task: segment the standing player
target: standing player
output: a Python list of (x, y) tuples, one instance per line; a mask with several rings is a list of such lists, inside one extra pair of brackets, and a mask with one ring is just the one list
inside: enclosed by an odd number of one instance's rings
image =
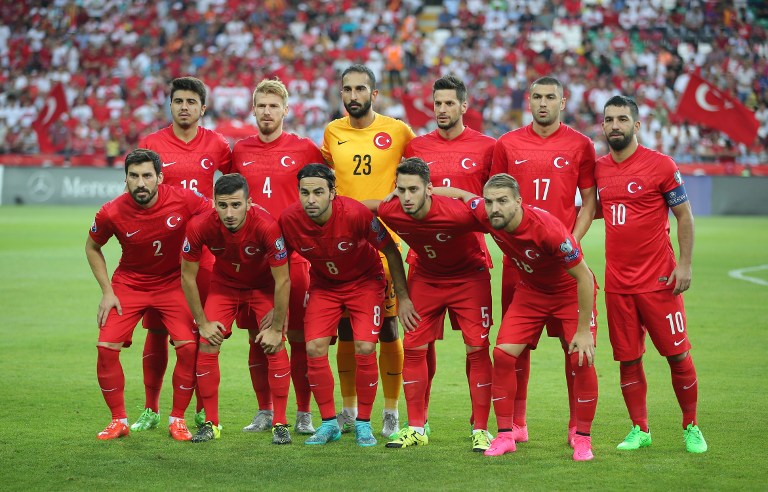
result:
[[(288, 92), (281, 80), (265, 80), (258, 84), (253, 94), (253, 113), (259, 129), (258, 134), (238, 141), (233, 150), (233, 170), (243, 175), (248, 181), (250, 196), (254, 203), (264, 208), (277, 218), (288, 205), (298, 201), (297, 181), (296, 176), (299, 170), (307, 164), (324, 162), (324, 158), (315, 144), (311, 140), (283, 131), (283, 122), (288, 113)], [(311, 393), (307, 377), (307, 355), (303, 331), (305, 299), (309, 283), (309, 263), (295, 251), (290, 258), (291, 290), (287, 336), (291, 349), (291, 371), (297, 403), (296, 432), (303, 434), (311, 434), (315, 432), (310, 411), (310, 399)], [(253, 342), (250, 348), (249, 364), (253, 386), (257, 396), (259, 409), (250, 425), (245, 427), (243, 431), (263, 431), (269, 429), (273, 421), (272, 401), (267, 382), (267, 366), (263, 350)]]
[[(529, 105), (533, 118), (531, 124), (501, 136), (495, 146), (491, 175), (506, 173), (516, 178), (523, 200), (528, 204), (547, 210), (558, 218), (573, 234), (576, 240), (580, 242), (590, 226), (596, 210), (597, 197), (594, 176), (595, 156), (594, 145), (589, 138), (562, 123), (560, 115), (566, 104), (562, 84), (554, 77), (542, 77), (533, 82), (529, 90)], [(527, 389), (530, 370), (530, 352), (526, 351), (520, 356), (517, 367), (518, 389), (515, 416), (515, 427), (518, 443), (527, 441), (526, 409)], [(565, 373), (568, 390), (570, 416), (568, 427), (568, 441), (571, 446), (576, 426), (576, 405), (573, 387), (574, 373), (568, 354), (568, 340), (563, 336), (562, 329), (557, 322), (547, 322), (547, 335), (560, 338), (565, 357)], [(510, 259), (505, 257), (503, 261), (502, 308), (505, 312), (512, 300), (516, 284), (521, 278), (516, 267)], [(575, 204), (577, 190), (581, 193), (582, 205), (578, 213)]]
[[(140, 318), (150, 310), (155, 310), (174, 342), (177, 360), (173, 375), (173, 408), (169, 416), (170, 433), (176, 440), (188, 440), (192, 438), (184, 419), (184, 413), (191, 399), (195, 384), (194, 368), (196, 352), (193, 333), (194, 321), (185, 303), (180, 286), (180, 251), (187, 222), (193, 216), (210, 210), (210, 201), (196, 193), (163, 185), (162, 162), (156, 152), (137, 148), (125, 158), (126, 187), (128, 192), (105, 204), (98, 212), (90, 231), (85, 250), (90, 267), (103, 292), (97, 315), (99, 329), (97, 371), (100, 388), (112, 415), (112, 422), (97, 437), (103, 440), (117, 438), (129, 434), (124, 397), (125, 377), (119, 358), (121, 348), (130, 346), (134, 328)], [(110, 282), (102, 247), (114, 235), (121, 244), (122, 256)]]
[[(407, 144), (415, 136), (411, 128), (401, 121), (376, 113), (371, 107), (378, 94), (374, 73), (367, 67), (362, 65), (352, 65), (342, 72), (342, 100), (349, 116), (332, 121), (325, 129), (322, 151), (326, 161), (336, 172), (339, 194), (358, 200), (373, 199), (382, 199), (394, 189), (395, 171)], [(399, 429), (398, 404), (402, 380), (403, 349), (397, 328), (397, 301), (386, 259), (382, 257), (387, 278), (387, 291), (384, 304), (384, 322), (380, 333), (381, 351), (379, 363), (384, 396), (383, 428), (381, 434), (388, 437)], [(349, 431), (357, 413), (354, 374), (355, 359), (347, 319), (340, 326), (337, 360), (343, 406), (342, 412), (339, 416), (343, 431)]]
[[(406, 146), (405, 157), (419, 157), (428, 163), (432, 182), (439, 186), (456, 187), (480, 196), (484, 184), (489, 177), (495, 143), (495, 139), (465, 126), (463, 122), (463, 116), (467, 110), (467, 89), (463, 81), (451, 74), (437, 79), (433, 85), (433, 100), (437, 129), (425, 135), (416, 137)], [(426, 402), (428, 407), (431, 382), (435, 373), (436, 357), (434, 344), (429, 344), (427, 356), (430, 384), (427, 388)], [(478, 233), (486, 255), (488, 268), (492, 268), (492, 260), (485, 244), (484, 234)], [(449, 315), (453, 329), (459, 329), (459, 324), (449, 310)], [(412, 249), (408, 254), (407, 263), (411, 263), (413, 256)], [(466, 360), (466, 370), (469, 377), (470, 361)], [(474, 429), (474, 416), (471, 420)]]
[[(162, 160), (164, 184), (196, 191), (212, 200), (214, 173), (218, 170), (227, 173), (231, 162), (230, 149), (226, 140), (220, 134), (199, 126), (206, 109), (206, 88), (201, 80), (191, 77), (182, 77), (171, 81), (170, 105), (172, 124), (141, 139), (139, 146), (157, 152)], [(143, 324), (148, 329), (142, 358), (146, 396), (145, 409), (136, 422), (131, 425), (131, 430), (140, 431), (155, 427), (159, 422), (159, 399), (168, 359), (168, 346), (167, 333), (157, 314), (151, 311), (144, 316)], [(213, 264), (213, 257), (207, 250), (202, 257), (198, 283), (203, 301), (207, 295), (209, 280)], [(198, 397), (195, 422), (199, 427), (205, 420), (205, 415), (202, 411), (202, 400)]]
[(316, 433), (306, 440), (305, 444), (325, 444), (339, 439), (341, 433), (336, 415), (334, 399), (334, 381), (327, 356), (331, 337), (337, 333), (337, 326), (345, 307), (349, 314), (353, 331), (356, 365), (356, 383), (360, 406), (355, 423), (356, 441), (359, 446), (373, 446), (377, 442), (372, 433), (370, 416), (378, 385), (378, 374), (375, 349), (383, 323), (382, 305), (385, 289), (384, 271), (377, 249), (384, 253), (389, 262), (395, 288), (400, 300), (400, 318), (406, 330), (414, 327), (418, 318), (409, 297), (400, 253), (383, 225), (363, 204), (346, 197), (336, 196), (334, 171), (323, 165), (311, 164), (301, 169), (298, 175), (300, 203), (289, 206), (281, 216), (279, 222), (289, 248), (300, 253), (311, 262), (309, 296), (305, 316), (305, 337), (307, 341), (309, 383), (323, 420)]
[(464, 192), (448, 189), (467, 202), (475, 217), (519, 270), (521, 278), (510, 306), (505, 313), (494, 350), (493, 399), (499, 433), (485, 454), (490, 457), (516, 451), (516, 433), (513, 427), (516, 404), (517, 380), (515, 373), (519, 355), (536, 346), (545, 324), (555, 321), (562, 327), (563, 335), (568, 341), (568, 351), (574, 375), (574, 392), (576, 396), (576, 433), (573, 439), (573, 460), (584, 461), (593, 459), (590, 434), (597, 404), (598, 390), (596, 373), (593, 366), (594, 350), (594, 334), (591, 329), (596, 292), (594, 277), (586, 264), (578, 241), (555, 216), (534, 206), (523, 205), (516, 179), (502, 172), (491, 177), (484, 187), (483, 198)]
[(386, 446), (396, 448), (427, 444), (426, 423), (427, 394), (434, 371), (428, 369), (428, 347), (434, 347), (435, 340), (442, 337), (445, 311), (450, 312), (457, 328), (462, 331), (467, 355), (469, 387), (474, 421), (472, 440), (472, 451), (484, 452), (491, 443), (487, 427), (491, 401), (492, 366), (489, 354), (489, 332), (492, 321), (492, 305), (489, 273), (486, 260), (483, 235), (477, 236), (478, 224), (464, 204), (451, 198), (431, 195), (430, 169), (421, 158), (407, 158), (397, 169), (396, 190), (399, 199), (378, 204), (377, 214), (398, 232), (409, 245), (414, 255), (410, 263), (408, 282), (414, 305), (422, 320), (414, 330), (406, 330), (404, 338), (405, 357), (403, 370), (404, 388), (408, 409), (408, 427)]
[[(267, 378), (274, 401), (275, 423), (272, 429), (274, 444), (287, 444), (291, 442), (287, 424), (286, 409), (290, 380), (290, 364), (283, 342), (283, 327), (286, 320), (290, 288), (290, 280), (287, 261), (288, 256), (280, 230), (275, 219), (261, 207), (252, 207), (245, 178), (236, 173), (222, 176), (215, 184), (214, 199), (215, 209), (189, 223), (182, 256), (182, 288), (200, 331), (200, 342), (196, 369), (198, 383), (208, 419), (191, 440), (201, 443), (219, 437), (218, 392), (220, 380), (219, 354), (221, 345), (231, 334), (232, 323), (239, 316), (238, 327), (248, 329), (251, 344), (259, 344), (265, 353), (268, 365)], [(203, 245), (207, 247), (216, 258), (207, 300), (203, 308), (196, 282)]]
[[(679, 170), (672, 158), (637, 144), (637, 135), (640, 127), (637, 104), (627, 96), (614, 96), (605, 103), (603, 129), (611, 153), (598, 159), (596, 174), (606, 226), (606, 305), (610, 338), (615, 360), (619, 361), (621, 390), (634, 427), (617, 449), (632, 450), (651, 445), (646, 403), (647, 385), (642, 363), (646, 331), (660, 354), (667, 358), (671, 370), (672, 384), (682, 411), (683, 438), (688, 452), (701, 453), (707, 451), (707, 444), (697, 424), (697, 376), (690, 352), (691, 345), (688, 334), (682, 293), (690, 287), (692, 273), (691, 265), (694, 236), (694, 220)], [(677, 264), (670, 238), (669, 209), (675, 215), (680, 256)]]

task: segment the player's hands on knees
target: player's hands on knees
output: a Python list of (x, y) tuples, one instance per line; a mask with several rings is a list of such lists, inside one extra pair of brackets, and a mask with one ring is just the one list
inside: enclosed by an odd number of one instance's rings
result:
[(569, 345), (569, 355), (578, 351), (579, 356), (578, 365), (583, 367), (584, 357), (589, 367), (594, 364), (595, 348), (594, 341), (591, 332), (587, 331), (585, 332), (577, 331)]
[(282, 343), (282, 331), (277, 331), (273, 329), (264, 329), (255, 337), (254, 341), (261, 346), (266, 354), (272, 354), (278, 351)]
[(199, 325), (199, 331), (200, 337), (208, 341), (209, 344), (213, 346), (218, 346), (222, 344), (224, 340), (224, 335), (225, 327), (219, 321), (208, 321)]
[(122, 310), (120, 302), (117, 296), (113, 292), (108, 294), (104, 294), (99, 304), (97, 315), (97, 324), (100, 328), (105, 325), (109, 314), (112, 308), (116, 309), (118, 315), (122, 315)]
[(274, 308), (268, 311), (259, 322), (259, 330), (262, 331), (271, 328), (273, 321), (274, 312)]
[(674, 283), (673, 295), (678, 295), (688, 290), (691, 284), (692, 274), (692, 270), (690, 266), (684, 266), (678, 264), (670, 275), (666, 285), (668, 286)]
[(412, 302), (410, 299), (400, 300), (399, 299), (398, 316), (403, 327), (406, 332), (415, 331), (421, 318), (416, 311)]

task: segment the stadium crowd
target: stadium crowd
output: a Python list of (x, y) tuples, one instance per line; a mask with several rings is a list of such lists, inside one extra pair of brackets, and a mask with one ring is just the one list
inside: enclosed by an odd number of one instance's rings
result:
[[(256, 133), (251, 108), (251, 92), (261, 78), (276, 76), (285, 82), (291, 94), (287, 128), (320, 143), (326, 122), (341, 115), (343, 108), (336, 83), (340, 71), (351, 63), (366, 63), (383, 83), (377, 110), (393, 117), (406, 118), (400, 95), (429, 93), (433, 79), (453, 72), (464, 78), (470, 91), (470, 107), (482, 112), (485, 133), (494, 137), (531, 122), (525, 99), (530, 82), (549, 73), (561, 79), (568, 90), (564, 122), (593, 139), (599, 156), (607, 152), (600, 125), (603, 105), (616, 92), (636, 94), (642, 122), (640, 141), (671, 156), (679, 163), (733, 161), (744, 164), (768, 163), (768, 5), (750, 0), (723, 2), (692, 0), (450, 0), (296, 1), (214, 0), (158, 1), (34, 0), (25, 2), (3, 2), (0, 11), (0, 153), (34, 154), (40, 151), (32, 125), (53, 86), (60, 81), (65, 86), (69, 112), (49, 129), (49, 138), (62, 156), (85, 156), (108, 163), (136, 146), (142, 136), (168, 125), (167, 85), (172, 78), (192, 74), (208, 83), (210, 95), (205, 124), (234, 140)], [(752, 146), (733, 143), (721, 133), (681, 121), (673, 114), (688, 72), (697, 69), (702, 76), (753, 109), (760, 123), (759, 138)], [(427, 129), (413, 128), (419, 135)]]

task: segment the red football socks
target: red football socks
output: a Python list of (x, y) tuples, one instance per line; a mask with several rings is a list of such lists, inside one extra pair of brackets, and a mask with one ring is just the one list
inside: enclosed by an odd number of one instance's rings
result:
[(195, 342), (190, 342), (175, 347), (177, 361), (174, 370), (172, 378), (173, 390), (173, 407), (170, 416), (183, 419), (184, 415), (193, 395), (195, 386), (195, 372), (197, 349)]
[(306, 343), (302, 341), (296, 342), (289, 342), (291, 348), (290, 357), (291, 376), (294, 388), (297, 406), (297, 410), (301, 412), (310, 412), (310, 403), (311, 393), (307, 376), (307, 360)]
[(517, 390), (514, 403), (514, 424), (521, 427), (526, 426), (527, 396), (527, 392), (530, 374), (530, 348), (526, 347), (523, 351), (517, 358), (517, 363), (515, 369), (515, 374), (517, 382)]
[(219, 425), (218, 402), (218, 390), (220, 382), (220, 371), (218, 359), (220, 352), (211, 353), (199, 352), (197, 357), (196, 372), (197, 382), (204, 405), (206, 413), (206, 419), (215, 425)]
[(97, 346), (98, 353), (97, 358), (97, 375), (102, 394), (106, 402), (112, 413), (112, 419), (123, 419), (127, 418), (124, 399), (124, 394), (125, 380), (122, 366), (119, 360), (120, 350), (110, 348), (102, 346)]
[(269, 364), (266, 355), (260, 345), (250, 341), (249, 358), (248, 362), (252, 385), (256, 396), (259, 410), (273, 410), (272, 397), (269, 381)]
[(274, 354), (267, 355), (268, 365), (268, 382), (270, 387), (273, 405), (274, 414), (273, 421), (275, 424), (280, 423), (287, 424), (287, 419), (286, 410), (289, 391), (290, 387), (291, 371), (290, 362), (286, 349), (282, 349)]
[(492, 398), (494, 410), (497, 418), (497, 423), (499, 432), (511, 431), (512, 429), (515, 404), (515, 399), (517, 391), (517, 379), (515, 376), (515, 370), (517, 362), (517, 357), (511, 355), (496, 347), (493, 352), (494, 367), (493, 369)]
[(166, 333), (151, 330), (147, 330), (142, 359), (145, 393), (145, 407), (150, 409), (155, 412), (159, 412), (159, 402), (162, 385), (168, 362), (168, 337)]
[(669, 361), (673, 387), (683, 414), (683, 419), (682, 424), (684, 429), (689, 424), (697, 425), (696, 415), (697, 409), (697, 399), (698, 387), (696, 371), (690, 353), (682, 361)]
[(334, 397), (334, 380), (329, 363), (327, 355), (316, 357), (308, 357), (308, 377), (311, 390), (319, 409), (322, 419), (327, 420), (334, 419), (336, 416)]
[(469, 388), (471, 398), (472, 412), (474, 419), (473, 428), (478, 429), (487, 430), (491, 401), (491, 394), (493, 375), (493, 369), (489, 353), (487, 348), (482, 348), (473, 352), (467, 354), (466, 359), (469, 366), (469, 372), (468, 376)]
[(569, 359), (571, 369), (575, 376), (573, 376), (573, 404), (575, 408), (574, 412), (576, 431), (583, 435), (589, 435), (591, 432), (591, 426), (595, 415), (598, 399), (598, 382), (595, 367), (590, 367), (587, 362), (586, 357), (584, 357), (582, 366), (578, 366), (578, 360), (579, 354), (577, 353), (570, 354)]
[(629, 365), (620, 364), (620, 378), (621, 390), (633, 425), (638, 425), (643, 432), (648, 432), (648, 417), (646, 401), (647, 393), (647, 383), (641, 360), (641, 362)]
[(378, 365), (375, 351), (367, 355), (355, 354), (356, 364), (356, 386), (358, 401), (358, 420), (369, 420), (376, 395), (378, 387), (379, 376)]
[(408, 422), (410, 426), (419, 427), (424, 427), (426, 420), (426, 398), (429, 385), (428, 354), (429, 350), (423, 350), (406, 348), (404, 352), (403, 377), (404, 391), (408, 413)]

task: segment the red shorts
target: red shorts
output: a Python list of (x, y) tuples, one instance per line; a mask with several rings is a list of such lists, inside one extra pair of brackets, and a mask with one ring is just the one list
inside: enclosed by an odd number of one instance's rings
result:
[(218, 321), (225, 326), (225, 337), (228, 338), (231, 334), (232, 324), (237, 318), (238, 327), (244, 329), (258, 329), (260, 320), (273, 308), (274, 289), (236, 289), (220, 285), (213, 282), (211, 286), (204, 309), (206, 317), (209, 321)]
[(166, 328), (172, 340), (179, 341), (191, 341), (196, 339), (194, 334), (195, 324), (180, 284), (176, 288), (148, 291), (138, 291), (122, 284), (112, 284), (113, 290), (120, 302), (123, 314), (119, 316), (114, 308), (110, 311), (105, 326), (101, 327), (98, 338), (98, 342), (123, 343), (126, 348), (131, 345), (133, 331), (141, 317), (151, 310), (157, 313), (158, 318)]
[(353, 333), (354, 341), (378, 342), (384, 316), (382, 305), (384, 301), (385, 285), (385, 280), (364, 279), (366, 280), (345, 283), (340, 286), (332, 287), (323, 286), (319, 287), (310, 285), (308, 302), (305, 313), (305, 342), (320, 338), (336, 336), (338, 324), (345, 309), (348, 311)]
[[(196, 279), (196, 281), (202, 304), (205, 305), (208, 294), (213, 265), (206, 265), (205, 268), (201, 262)], [(143, 317), (142, 326), (146, 329), (159, 330), (163, 330), (164, 326), (158, 313), (154, 310), (148, 310)], [(205, 247), (204, 252), (210, 253)]]
[[(295, 262), (291, 261), (290, 266), (290, 276), (291, 286), (289, 298), (288, 325), (288, 330), (304, 331), (304, 313), (306, 308), (308, 285), (309, 287), (309, 263), (305, 261)], [(260, 318), (255, 318), (248, 310), (240, 311), (236, 319), (237, 326), (242, 328), (247, 327), (256, 327)]]
[(405, 348), (420, 347), (442, 338), (444, 314), (447, 309), (451, 316), (451, 320), (461, 329), (465, 345), (480, 347), (489, 347), (488, 337), (492, 321), (492, 299), (489, 279), (467, 280), (448, 282), (430, 282), (419, 276), (411, 276), (409, 280), (409, 289), (414, 307), (421, 317), (416, 331), (405, 332), (403, 344)]
[[(535, 349), (545, 324), (557, 323), (562, 329), (563, 336), (569, 343), (576, 333), (578, 322), (578, 299), (575, 291), (562, 294), (546, 294), (532, 289), (523, 284), (519, 284), (516, 288), (513, 300), (502, 321), (496, 344), (526, 344)], [(591, 323), (590, 330), (595, 341), (596, 326)], [(593, 301), (593, 321), (595, 309)]]
[(610, 341), (613, 348), (614, 361), (631, 361), (639, 358), (645, 353), (645, 333), (647, 332), (659, 353), (666, 357), (680, 354), (691, 349), (686, 329), (686, 317), (682, 295), (673, 295), (671, 289), (639, 294), (628, 294), (606, 293), (606, 309)]

